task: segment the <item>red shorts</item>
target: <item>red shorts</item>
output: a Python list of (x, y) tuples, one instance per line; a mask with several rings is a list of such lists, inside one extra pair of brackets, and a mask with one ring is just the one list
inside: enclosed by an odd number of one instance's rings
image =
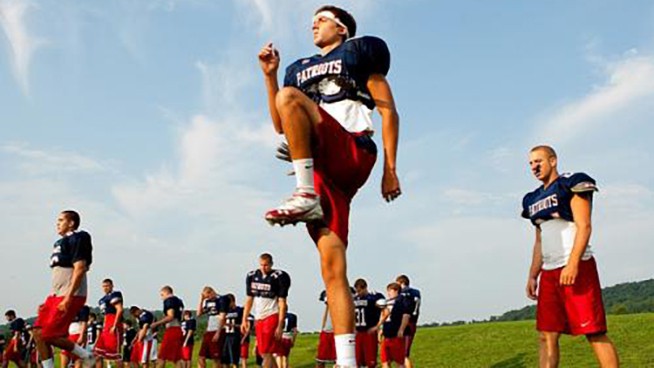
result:
[(240, 351), (240, 358), (243, 359), (247, 360), (249, 357), (249, 342), (245, 342), (241, 344)]
[(151, 341), (142, 341), (140, 342), (136, 341), (131, 352), (130, 361), (134, 363), (147, 363), (152, 361), (152, 352), (154, 341), (150, 340)]
[(178, 362), (181, 358), (181, 352), (183, 341), (183, 333), (181, 327), (176, 326), (166, 328), (163, 337), (158, 354), (158, 359), (163, 361)]
[(537, 307), (537, 330), (548, 332), (558, 332), (576, 335), (605, 333), (607, 328), (600, 283), (594, 258), (580, 262), (577, 277), (573, 286), (560, 286), (559, 281), (562, 268), (551, 270), (542, 271), (540, 277)]
[[(221, 350), (220, 339), (217, 343), (212, 341), (215, 331), (207, 332), (204, 333), (201, 345), (199, 352), (199, 357), (209, 359), (215, 360), (220, 359), (221, 355)], [(220, 338), (221, 340), (225, 334), (221, 334)]]
[(284, 357), (288, 357), (290, 354), (291, 349), (293, 345), (293, 343), (292, 339), (286, 338), (282, 338), (276, 345), (276, 350), (274, 354), (277, 356)]
[(336, 361), (336, 353), (334, 336), (334, 332), (329, 332), (321, 331), (317, 350), (316, 361), (322, 363), (330, 363)]
[(258, 351), (261, 355), (274, 353), (278, 342), (275, 337), (275, 331), (277, 327), (279, 320), (279, 314), (273, 314), (261, 320), (256, 320), (256, 331), (257, 347)]
[(43, 339), (59, 338), (68, 336), (68, 329), (70, 324), (85, 304), (86, 300), (86, 296), (74, 296), (69, 307), (65, 312), (61, 312), (57, 307), (65, 297), (59, 296), (49, 295), (44, 302), (39, 308), (37, 318), (34, 323), (34, 328), (41, 328), (41, 335)]
[(357, 366), (361, 367), (364, 366), (373, 368), (377, 366), (378, 340), (378, 336), (377, 332), (370, 333), (363, 331), (365, 332), (356, 332), (355, 339), (356, 356)]
[(405, 343), (404, 338), (394, 337), (396, 338), (384, 338), (382, 343), (381, 350), (381, 359), (382, 363), (395, 362), (399, 364), (404, 364), (406, 356), (405, 353)]
[(193, 348), (194, 346), (191, 344), (182, 347), (181, 355), (181, 359), (185, 361), (190, 361), (192, 360)]
[[(64, 350), (63, 349), (59, 352), (63, 355), (67, 357), (73, 361), (76, 361), (78, 358), (78, 356), (74, 354), (70, 351)], [(68, 340), (71, 341), (76, 344), (80, 336), (80, 334), (74, 334), (72, 335), (68, 335)]]
[(409, 322), (407, 329), (404, 336), (405, 340), (406, 354), (405, 352), (406, 358), (410, 356), (411, 347), (417, 330), (417, 323), (415, 322)]
[[(350, 202), (358, 190), (367, 180), (376, 160), (376, 147), (374, 152), (362, 148), (357, 144), (357, 140), (370, 138), (360, 137), (345, 130), (339, 122), (321, 108), (319, 108), (322, 120), (316, 127), (312, 150), (314, 162), (314, 184), (316, 192), (320, 197), (326, 227), (338, 235), (341, 240), (347, 245), (348, 241)], [(319, 231), (321, 227), (313, 225), (308, 225), (309, 233), (316, 243), (320, 235)], [(370, 140), (370, 146), (374, 147), (374, 143)]]
[(23, 359), (20, 348), (15, 350), (17, 343), (16, 339), (12, 338), (9, 343), (5, 349), (1, 360), (5, 362), (13, 362), (17, 363), (23, 361)]
[(103, 329), (98, 338), (94, 347), (94, 353), (98, 356), (108, 360), (121, 360), (122, 356), (121, 352), (123, 331), (121, 322), (117, 325), (113, 333), (111, 332), (111, 328), (114, 324), (117, 316), (114, 314), (106, 314), (104, 320)]

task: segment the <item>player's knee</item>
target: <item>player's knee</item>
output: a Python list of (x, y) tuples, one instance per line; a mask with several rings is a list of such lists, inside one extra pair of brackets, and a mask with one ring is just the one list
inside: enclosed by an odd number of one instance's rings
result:
[(279, 111), (280, 110), (290, 107), (301, 102), (303, 97), (302, 92), (297, 89), (293, 87), (284, 87), (279, 90), (276, 96), (276, 105)]

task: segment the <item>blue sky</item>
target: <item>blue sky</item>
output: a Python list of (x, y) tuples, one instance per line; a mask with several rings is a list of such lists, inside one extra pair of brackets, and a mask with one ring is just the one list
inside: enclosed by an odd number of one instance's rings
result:
[[(272, 251), (279, 267), (289, 270), (294, 280), (289, 301), (305, 331), (317, 328), (320, 320), (318, 255), (303, 228), (270, 228), (262, 219), (263, 213), (291, 192), (294, 179), (284, 176), (287, 167), (273, 158), (277, 138), (268, 119), (263, 85), (256, 59), (259, 48), (271, 40), (281, 52), (283, 65), (314, 52), (310, 31), (311, 14), (321, 3), (316, 1), (260, 0), (220, 1), (38, 1), (0, 0), (0, 195), (1, 292), (3, 309), (12, 307), (29, 316), (49, 290), (49, 250), (56, 237), (53, 221), (61, 208), (76, 208), (83, 214), (83, 227), (93, 233), (96, 257), (90, 276), (92, 302), (100, 297), (99, 281), (109, 275), (125, 293), (127, 303), (159, 308), (158, 288), (170, 283), (191, 308), (205, 283), (243, 296), (245, 272), (256, 267), (257, 254)], [(653, 161), (654, 77), (654, 6), (647, 1), (457, 2), (359, 0), (334, 2), (353, 11), (361, 33), (384, 37), (392, 52), (390, 80), (401, 115), (401, 137), (398, 164), (404, 195), (389, 206), (380, 197), (380, 164), (352, 206), (349, 274), (352, 279), (363, 276), (378, 290), (400, 273), (406, 273), (423, 293), (423, 322), (484, 318), (527, 304), (524, 289), (534, 230), (518, 216), (521, 196), (538, 185), (527, 170), (526, 153), (534, 144), (549, 143), (559, 151), (561, 171), (585, 171), (597, 179), (601, 190), (595, 202), (593, 241), (604, 285), (652, 278), (654, 204)]]

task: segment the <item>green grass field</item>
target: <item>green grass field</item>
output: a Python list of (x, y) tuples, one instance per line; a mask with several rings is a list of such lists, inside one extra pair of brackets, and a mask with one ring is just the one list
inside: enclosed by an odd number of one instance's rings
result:
[[(534, 328), (535, 321), (481, 323), (457, 326), (426, 328), (419, 328), (412, 352), (412, 357), (416, 367), (423, 368), (445, 367), (450, 368), (460, 367), (464, 368), (479, 367), (509, 368), (530, 367), (537, 367), (537, 333)], [(616, 344), (623, 367), (654, 367), (654, 313), (609, 316), (609, 335)], [(561, 340), (561, 367), (597, 367), (594, 357), (584, 337), (563, 336)], [(305, 334), (299, 336), (290, 358), (292, 368), (304, 368), (313, 367), (318, 334)], [(249, 366), (255, 366), (251, 357)], [(196, 344), (196, 357), (200, 344)], [(194, 359), (193, 366), (197, 364)]]

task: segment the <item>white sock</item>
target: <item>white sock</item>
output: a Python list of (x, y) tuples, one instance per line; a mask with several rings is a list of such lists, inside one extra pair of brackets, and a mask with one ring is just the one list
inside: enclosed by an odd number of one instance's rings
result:
[(71, 352), (77, 356), (82, 359), (87, 359), (91, 354), (84, 348), (76, 344), (75, 343), (74, 347)]
[(51, 359), (43, 360), (41, 361), (42, 367), (45, 368), (54, 368), (54, 363), (53, 358), (49, 358)]
[(296, 186), (299, 190), (303, 192), (314, 193), (314, 168), (313, 158), (308, 158), (304, 159), (300, 159), (292, 161), (296, 179)]
[(336, 364), (340, 367), (356, 367), (355, 344), (355, 334), (341, 334), (334, 336), (335, 340), (336, 356), (337, 357)]

